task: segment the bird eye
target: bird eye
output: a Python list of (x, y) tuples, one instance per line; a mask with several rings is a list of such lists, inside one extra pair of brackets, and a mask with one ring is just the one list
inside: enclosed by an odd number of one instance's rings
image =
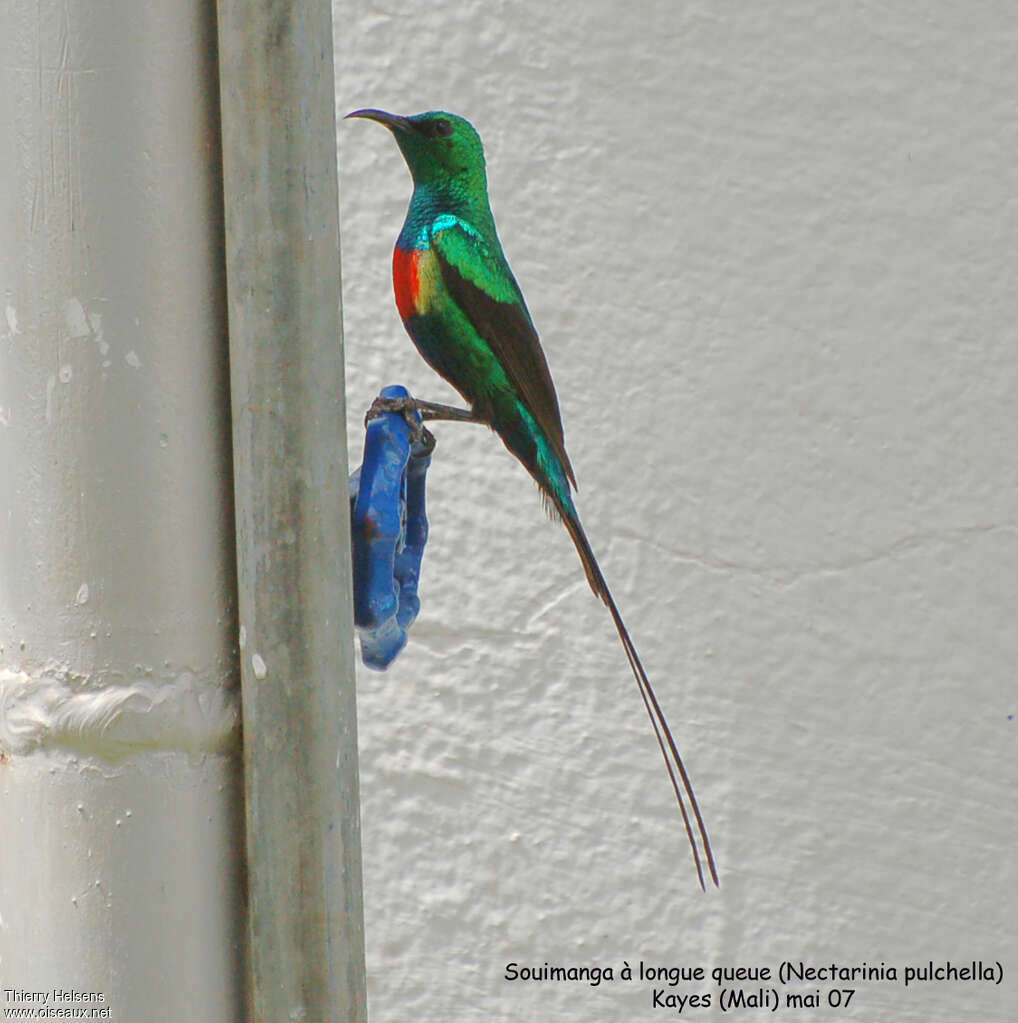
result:
[(451, 135), (453, 130), (452, 124), (446, 118), (438, 118), (433, 125), (433, 130), (436, 136), (447, 137)]

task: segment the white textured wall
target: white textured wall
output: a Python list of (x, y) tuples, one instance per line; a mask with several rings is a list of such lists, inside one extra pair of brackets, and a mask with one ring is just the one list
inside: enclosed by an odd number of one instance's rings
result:
[[(1016, 837), (1018, 474), (1016, 231), (1018, 227), (1018, 73), (1012, 5), (935, 3), (816, 5), (805, 0), (757, 3), (339, 3), (336, 7), (339, 111), (371, 104), (406, 114), (440, 106), (471, 117), (487, 142), (493, 203), (503, 242), (537, 323), (558, 387), (584, 520), (686, 755), (719, 857), (722, 890), (700, 894), (659, 753), (606, 612), (590, 594), (565, 531), (545, 520), (534, 486), (491, 435), (474, 427), (442, 426), (430, 486), (432, 537), (424, 565), (423, 611), (402, 659), (385, 675), (362, 672), (359, 697), (370, 1006), (374, 1020), (654, 1020), (678, 1013), (651, 1007), (652, 984), (508, 984), (504, 965), (734, 964), (1003, 961), (1005, 983), (861, 983), (848, 1010), (787, 1013), (788, 1019), (1012, 1020), (1018, 967)], [(434, 400), (454, 397), (412, 350), (394, 311), (388, 262), (409, 194), (409, 178), (388, 132), (365, 122), (340, 125), (345, 325), (353, 464), (359, 464), (360, 414), (383, 384), (397, 381)], [(709, 981), (675, 990), (714, 994), (715, 1008), (682, 1012), (683, 1018), (717, 1017), (718, 988)]]

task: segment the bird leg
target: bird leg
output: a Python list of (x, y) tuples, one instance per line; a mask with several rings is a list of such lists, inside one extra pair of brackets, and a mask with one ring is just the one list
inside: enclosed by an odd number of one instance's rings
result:
[(416, 410), (424, 421), (439, 420), (481, 423), (487, 422), (470, 410), (408, 397), (394, 398), (376, 397), (365, 416), (365, 423), (387, 412), (394, 412), (402, 414), (410, 426), (414, 439), (419, 439), (420, 428), (413, 415)]
[(419, 413), (422, 420), (427, 421), (441, 420), (487, 424), (487, 420), (476, 415), (472, 410), (416, 399), (408, 396), (395, 398), (376, 397), (365, 415), (365, 426), (372, 420), (390, 412), (401, 414), (409, 426), (412, 444), (421, 446), (420, 454), (424, 456), (429, 455), (434, 449), (436, 442), (433, 434), (417, 420), (415, 413)]
[(468, 422), (484, 424), (484, 420), (475, 415), (472, 410), (415, 399), (415, 405), (420, 412), (424, 420), (442, 420)]

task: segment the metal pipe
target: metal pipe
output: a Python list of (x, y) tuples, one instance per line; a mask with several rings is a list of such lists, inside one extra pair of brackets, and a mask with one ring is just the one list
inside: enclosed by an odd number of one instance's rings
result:
[(0, 18), (0, 445), (0, 964), (4, 1008), (24, 1002), (18, 994), (45, 995), (48, 1008), (106, 1008), (111, 1019), (239, 1021), (243, 1011), (244, 920), (238, 701), (236, 691), (234, 543), (230, 483), (225, 290), (214, 13), (200, 0), (145, 5), (134, 0), (7, 0)]
[(323, 0), (284, 4), (269, 0), (220, 0), (218, 5), (224, 164), (246, 796), (248, 827), (252, 999), (256, 1019), (364, 1020), (365, 1000), (352, 610), (342, 349), (340, 332), (338, 215), (331, 5)]

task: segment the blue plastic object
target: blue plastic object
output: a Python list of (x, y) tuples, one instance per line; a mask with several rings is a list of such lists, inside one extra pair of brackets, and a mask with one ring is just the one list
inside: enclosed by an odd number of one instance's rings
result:
[[(425, 501), (425, 481), (434, 442), (426, 432), (416, 444), (404, 413), (386, 410), (367, 422), (362, 466), (350, 476), (354, 601), (354, 618), (360, 637), (363, 664), (378, 671), (386, 669), (406, 645), (408, 630), (418, 614), (420, 603), (417, 593), (421, 562), (428, 534)], [(397, 385), (384, 388), (379, 396), (384, 399), (410, 398), (407, 389)], [(421, 427), (421, 415), (415, 410), (411, 415)]]

